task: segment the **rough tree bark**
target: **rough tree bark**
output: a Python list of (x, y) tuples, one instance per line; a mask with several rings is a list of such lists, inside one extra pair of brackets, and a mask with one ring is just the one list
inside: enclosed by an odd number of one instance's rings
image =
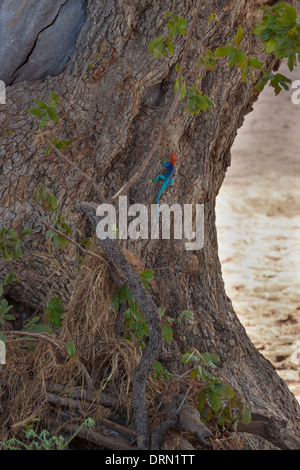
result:
[[(26, 81), (16, 83), (7, 89), (7, 104), (0, 109), (1, 136), (8, 129), (16, 129), (13, 134), (1, 139), (1, 209), (1, 225), (33, 229), (33, 239), (27, 243), (28, 257), (14, 266), (22, 281), (8, 293), (14, 298), (33, 308), (43, 305), (51, 292), (68, 300), (77, 269), (61, 254), (60, 265), (44, 264), (45, 250), (45, 233), (38, 210), (29, 203), (32, 194), (39, 184), (50, 189), (56, 194), (73, 224), (90, 236), (90, 226), (85, 217), (73, 210), (73, 202), (88, 201), (97, 203), (109, 200), (132, 176), (141, 164), (164, 122), (174, 97), (175, 66), (180, 60), (185, 41), (180, 38), (173, 55), (162, 61), (151, 58), (148, 51), (149, 42), (166, 31), (164, 12), (169, 10), (185, 17), (190, 25), (197, 4), (196, 0), (136, 1), (105, 0), (101, 2), (86, 1), (86, 21), (79, 35), (74, 52), (61, 75), (34, 82)], [(183, 240), (128, 240), (127, 247), (141, 257), (145, 266), (155, 270), (154, 297), (157, 305), (166, 307), (169, 315), (175, 317), (184, 309), (192, 310), (196, 315), (189, 329), (178, 325), (174, 331), (176, 346), (167, 349), (166, 368), (176, 370), (178, 362), (177, 354), (193, 348), (216, 353), (222, 358), (218, 371), (246, 401), (260, 424), (255, 430), (280, 448), (299, 449), (300, 429), (299, 405), (271, 364), (254, 347), (237, 317), (224, 289), (215, 222), (215, 200), (231, 161), (230, 150), (237, 131), (256, 98), (252, 83), (242, 84), (239, 71), (222, 65), (213, 73), (206, 70), (202, 82), (203, 90), (216, 104), (215, 116), (207, 112), (194, 117), (184, 111), (184, 104), (179, 104), (174, 117), (169, 123), (153, 158), (143, 174), (127, 193), (129, 205), (136, 202), (148, 205), (155, 203), (157, 185), (150, 182), (159, 171), (162, 157), (167, 158), (172, 150), (179, 156), (175, 183), (162, 196), (162, 203), (205, 204), (205, 242), (202, 250), (186, 252)], [(194, 30), (187, 61), (187, 71), (200, 51), (231, 42), (240, 23), (246, 31), (244, 46), (248, 51), (257, 49), (266, 63), (261, 47), (250, 34), (252, 26), (260, 17), (260, 12), (254, 12), (254, 6), (275, 3), (271, 1), (229, 0), (205, 0)], [(51, 89), (57, 91), (62, 98), (65, 115), (56, 126), (56, 137), (73, 139), (71, 147), (65, 154), (99, 184), (102, 201), (90, 183), (55, 154), (45, 155), (45, 140), (36, 130), (36, 119), (27, 113), (35, 97), (46, 100)], [(221, 23), (206, 23), (213, 10), (217, 12)], [(40, 261), (32, 260), (31, 251), (38, 254)], [(275, 60), (269, 59), (268, 66), (273, 67), (277, 65)], [(249, 184), (251, 184), (251, 168), (249, 168)], [(93, 69), (86, 66), (93, 61)]]

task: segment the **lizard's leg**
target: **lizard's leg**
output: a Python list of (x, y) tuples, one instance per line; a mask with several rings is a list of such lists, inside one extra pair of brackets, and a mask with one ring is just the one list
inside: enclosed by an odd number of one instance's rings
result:
[(175, 181), (173, 180), (172, 178), (168, 184), (169, 184), (169, 185)]
[(166, 179), (167, 178), (163, 175), (159, 174), (156, 178), (153, 178), (153, 181), (156, 182), (160, 180), (165, 181)]
[(165, 167), (168, 167), (170, 164), (170, 162), (166, 163), (165, 162), (163, 158), (162, 161)]

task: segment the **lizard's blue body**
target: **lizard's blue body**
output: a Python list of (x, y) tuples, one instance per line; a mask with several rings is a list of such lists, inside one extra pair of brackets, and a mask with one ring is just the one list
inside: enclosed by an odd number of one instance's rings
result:
[(164, 159), (162, 160), (164, 165), (167, 169), (165, 175), (163, 175), (159, 174), (153, 181), (157, 182), (158, 180), (162, 180), (163, 182), (162, 186), (158, 194), (156, 202), (157, 206), (157, 214), (159, 219), (159, 200), (161, 195), (168, 185), (170, 185), (174, 180), (171, 178), (174, 176), (176, 165), (176, 160), (177, 160), (176, 156), (173, 152), (171, 155), (171, 161), (167, 163), (165, 163)]

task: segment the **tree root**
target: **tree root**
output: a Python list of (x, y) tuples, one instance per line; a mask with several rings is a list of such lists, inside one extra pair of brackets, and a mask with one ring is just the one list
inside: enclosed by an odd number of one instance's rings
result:
[[(138, 365), (135, 369), (133, 375), (133, 404), (137, 434), (138, 448), (146, 450), (150, 448), (150, 437), (148, 421), (146, 399), (145, 395), (146, 391), (146, 381), (156, 359), (158, 359), (162, 350), (162, 336), (160, 320), (158, 315), (157, 308), (151, 296), (136, 273), (126, 259), (120, 247), (115, 239), (106, 238), (100, 241), (102, 248), (109, 260), (121, 275), (137, 302), (143, 313), (148, 326), (149, 336), (147, 347)], [(96, 208), (93, 204), (87, 203), (76, 204), (75, 209), (85, 213), (95, 226), (98, 224), (99, 220), (95, 213)]]

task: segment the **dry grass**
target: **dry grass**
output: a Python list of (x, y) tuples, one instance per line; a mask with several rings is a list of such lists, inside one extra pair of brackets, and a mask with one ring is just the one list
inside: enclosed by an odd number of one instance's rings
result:
[[(64, 385), (60, 396), (67, 396), (76, 388), (88, 388), (87, 380), (91, 379), (96, 395), (105, 392), (117, 399), (117, 409), (112, 410), (121, 412), (127, 418), (128, 424), (132, 423), (132, 396), (131, 383), (133, 371), (140, 359), (141, 353), (131, 341), (115, 336), (115, 326), (116, 314), (112, 308), (111, 297), (115, 289), (105, 265), (95, 258), (88, 258), (78, 277), (68, 308), (68, 312), (64, 315), (62, 327), (58, 331), (54, 341), (65, 351), (65, 343), (72, 340), (76, 349), (76, 356), (72, 358), (67, 355), (64, 359), (57, 348), (45, 341), (36, 341), (8, 336), (7, 341), (7, 363), (2, 369), (0, 391), (0, 425), (2, 430), (0, 440), (5, 440), (9, 437), (19, 435), (25, 424), (29, 424), (33, 418), (38, 418), (42, 427), (51, 430), (54, 434), (57, 429), (53, 429), (53, 416), (58, 414), (59, 409), (47, 403), (46, 394), (53, 384)], [(108, 416), (110, 412), (101, 405), (80, 400), (75, 411), (70, 403), (69, 411), (74, 414), (96, 418)], [(36, 346), (33, 352), (27, 346), (34, 342)], [(99, 248), (94, 246), (93, 250), (99, 252)]]

